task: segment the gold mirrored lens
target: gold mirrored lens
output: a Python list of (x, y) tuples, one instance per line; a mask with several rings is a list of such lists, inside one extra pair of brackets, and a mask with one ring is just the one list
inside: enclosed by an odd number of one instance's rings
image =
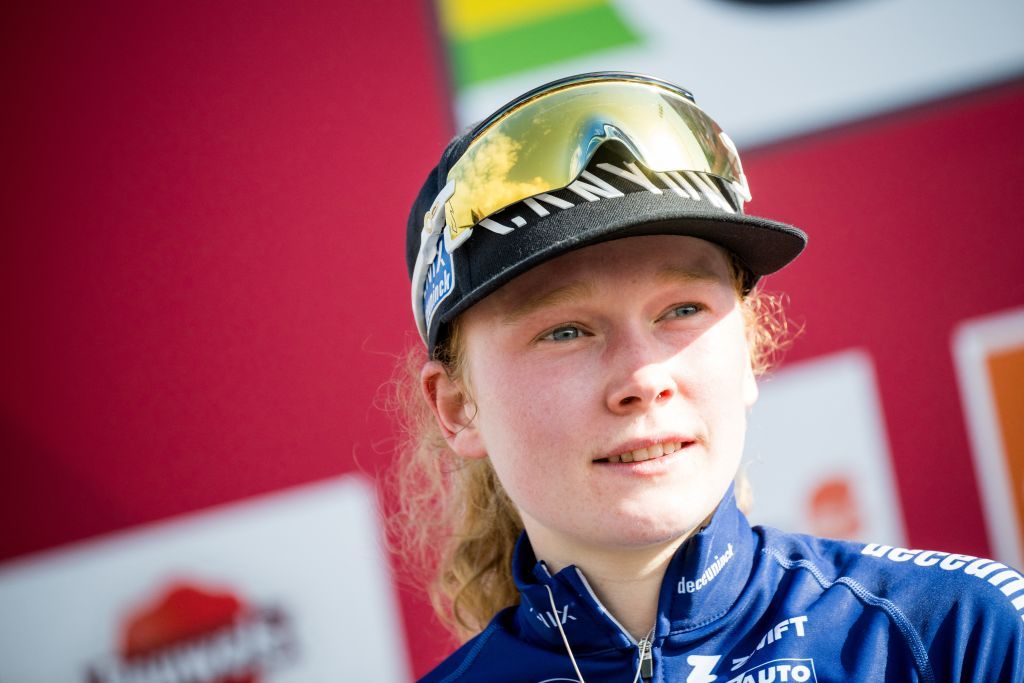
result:
[(708, 173), (738, 184), (745, 191), (746, 184), (735, 149), (716, 123), (680, 92), (656, 83), (633, 80), (604, 80), (573, 83), (542, 93), (515, 106), (480, 132), (448, 174), (456, 189), (446, 205), (447, 227), (453, 241), (465, 230), (499, 210), (534, 195), (566, 187), (580, 175), (599, 146), (610, 139), (619, 141), (652, 172), (689, 171)]

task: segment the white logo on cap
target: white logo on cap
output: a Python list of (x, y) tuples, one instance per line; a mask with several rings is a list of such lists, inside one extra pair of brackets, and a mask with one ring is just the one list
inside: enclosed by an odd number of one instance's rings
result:
[[(720, 186), (721, 180), (706, 173), (687, 171), (654, 172), (654, 176), (665, 186), (661, 188), (634, 162), (625, 162), (622, 167), (609, 163), (599, 163), (594, 167), (624, 180), (628, 181), (652, 194), (662, 195), (666, 191), (694, 201), (706, 201), (716, 208), (729, 213), (736, 212)], [(565, 188), (588, 202), (596, 202), (603, 199), (623, 197), (624, 193), (588, 170)], [(538, 217), (546, 217), (552, 212), (545, 204), (559, 210), (574, 207), (573, 203), (548, 193), (542, 193), (524, 200), (519, 204), (528, 208)], [(491, 218), (482, 220), (478, 225), (498, 234), (508, 234), (516, 228), (501, 223)], [(528, 222), (519, 215), (508, 218), (517, 227), (523, 227)], [(733, 190), (740, 194), (739, 186), (733, 182)]]
[(444, 238), (444, 234), (440, 232), (437, 236), (436, 252), (434, 258), (427, 267), (425, 278), (422, 303), (427, 330), (429, 329), (433, 318), (439, 306), (454, 291), (455, 275), (451, 254), (448, 250)]

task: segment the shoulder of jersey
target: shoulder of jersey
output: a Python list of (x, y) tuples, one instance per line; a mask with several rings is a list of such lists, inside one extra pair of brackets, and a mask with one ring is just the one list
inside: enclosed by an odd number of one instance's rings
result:
[[(511, 607), (498, 613), (485, 630), (465, 643), (417, 682), (420, 683), (473, 683), (477, 681), (495, 683), (503, 680), (516, 681), (524, 663), (530, 663), (531, 649), (510, 635), (508, 630), (515, 608)], [(496, 669), (495, 662), (501, 662), (501, 669)]]
[(875, 543), (866, 544), (785, 533), (765, 528), (763, 552), (776, 562), (789, 568), (803, 568), (816, 574), (819, 582), (840, 584), (863, 589), (876, 598), (891, 600), (897, 605), (912, 609), (918, 600), (925, 600), (931, 613), (942, 605), (984, 607), (1005, 613), (1024, 623), (1024, 576), (1012, 567), (990, 559), (942, 551), (913, 549)]
[(1015, 569), (994, 560), (950, 552), (914, 549), (874, 543), (865, 544), (817, 538), (765, 529), (763, 551), (769, 560), (789, 571), (804, 570), (812, 573), (823, 591), (847, 591), (850, 599), (865, 608), (884, 611), (904, 635), (927, 650), (940, 672), (970, 657), (979, 667), (984, 666), (985, 650), (991, 650), (995, 658), (990, 664), (1024, 673), (1024, 576)]

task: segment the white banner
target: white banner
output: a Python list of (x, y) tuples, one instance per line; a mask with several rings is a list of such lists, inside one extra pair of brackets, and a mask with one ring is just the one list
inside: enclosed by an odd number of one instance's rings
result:
[[(651, 74), (685, 86), (742, 148), (861, 118), (1024, 73), (1024, 4), (1018, 0), (858, 0), (785, 3), (742, 2), (721, 0), (653, 0), (645, 2), (618, 1), (609, 3), (619, 18), (640, 39), (636, 43), (593, 50), (566, 60), (557, 60), (463, 88), (457, 95), (457, 114), (462, 125), (476, 121), (519, 94), (548, 81), (571, 74), (601, 70), (626, 70)], [(537, 10), (522, 10), (523, 18), (512, 12), (494, 21), (511, 25)], [(537, 45), (538, 53), (551, 50)]]
[(409, 681), (407, 654), (388, 564), (380, 545), (379, 519), (373, 488), (363, 478), (352, 476), (293, 489), (144, 527), (12, 562), (0, 567), (0, 681), (23, 683), (85, 682), (94, 683), (213, 683), (227, 680), (257, 683), (312, 681)]
[(760, 384), (760, 397), (752, 410), (745, 453), (745, 467), (752, 484), (755, 503), (751, 521), (792, 531), (834, 538), (879, 542), (897, 546), (904, 544), (904, 527), (892, 469), (885, 426), (871, 359), (864, 351), (852, 350), (788, 365)]

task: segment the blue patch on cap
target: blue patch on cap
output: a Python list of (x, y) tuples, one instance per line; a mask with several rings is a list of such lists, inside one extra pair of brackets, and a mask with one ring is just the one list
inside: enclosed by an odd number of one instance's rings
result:
[(427, 268), (422, 301), (426, 329), (430, 330), (432, 319), (441, 303), (454, 291), (455, 277), (451, 253), (446, 249), (443, 230), (437, 237), (436, 253), (434, 258)]

